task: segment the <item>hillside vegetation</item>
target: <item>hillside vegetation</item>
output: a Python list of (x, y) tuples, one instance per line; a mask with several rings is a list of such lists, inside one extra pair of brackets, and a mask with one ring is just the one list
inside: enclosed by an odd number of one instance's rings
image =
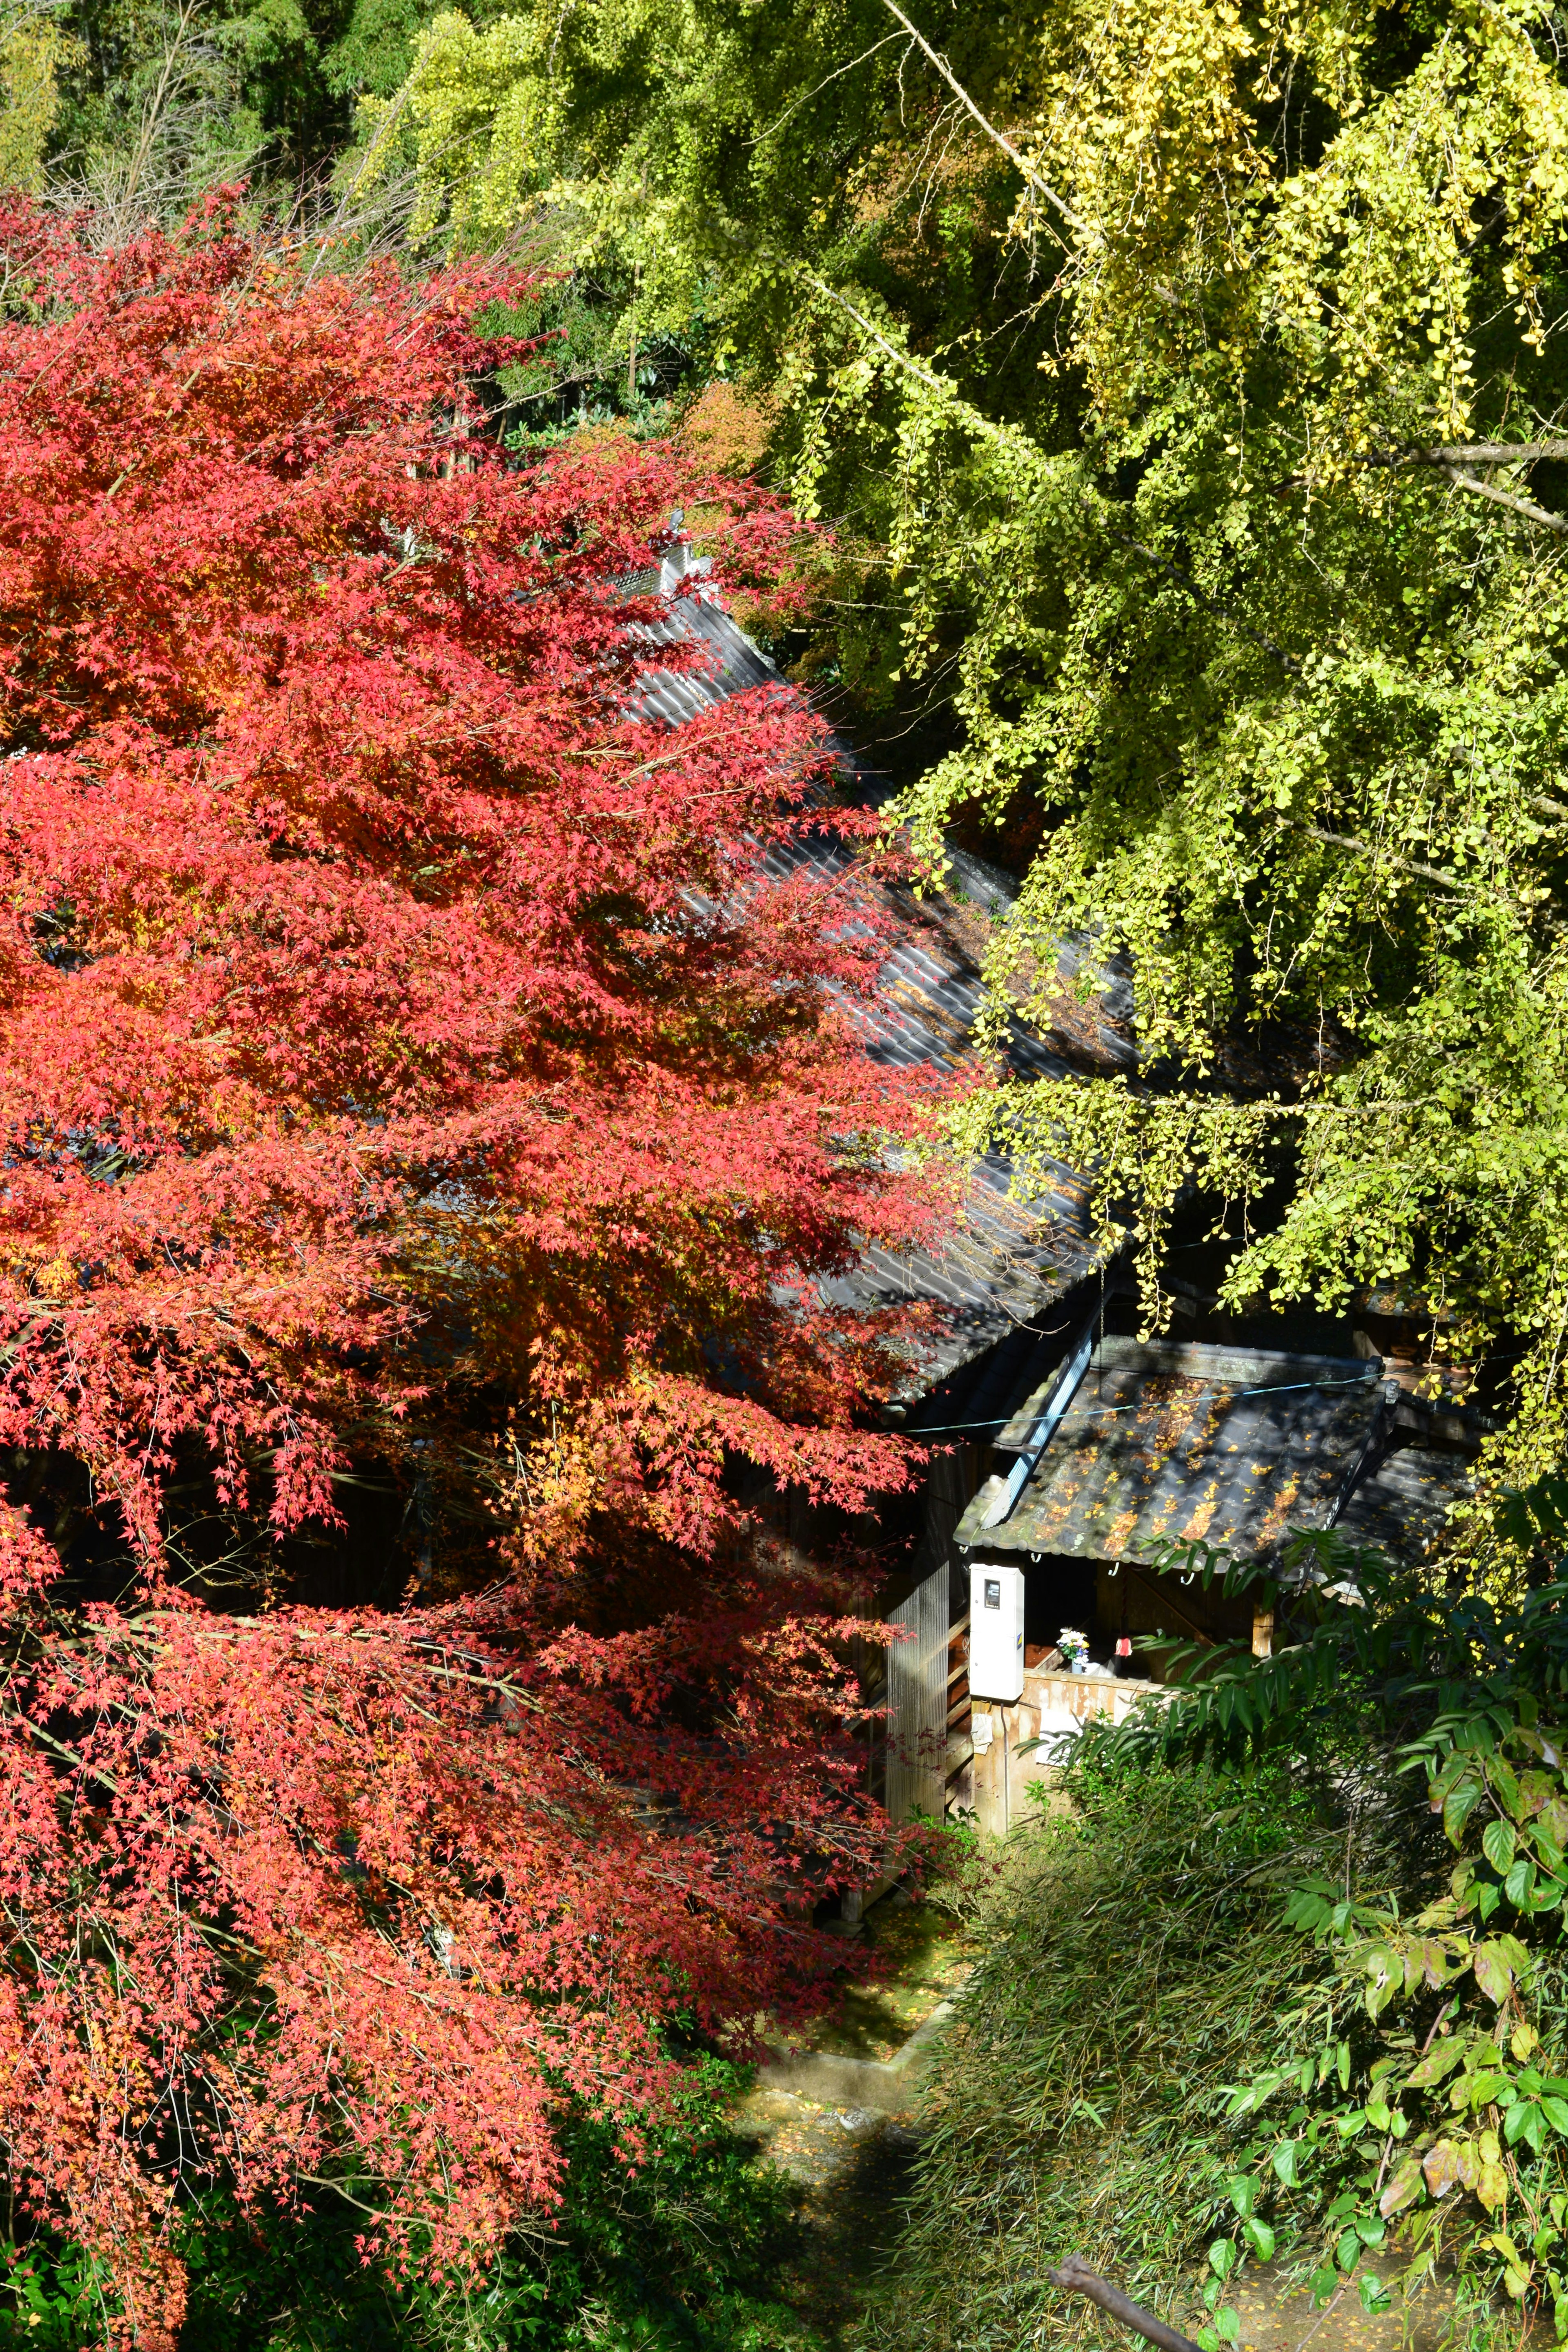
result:
[[(1463, 2347), (1568, 2330), (1568, 20), (1547, 0), (16, 0), (0, 13), (0, 622), (5, 890), (0, 903), (0, 2118), (7, 2326), (17, 2343), (300, 2352), (393, 2342), (427, 2352), (779, 2352), (811, 2335), (779, 2295), (791, 2200), (729, 2130), (735, 2021), (821, 2009), (846, 1962), (812, 1908), (909, 1859), (865, 1794), (862, 1695), (847, 1659), (888, 1563), (882, 1504), (920, 1472), (883, 1419), (913, 1320), (834, 1304), (866, 1243), (902, 1252), (947, 1211), (946, 1161), (987, 1149), (1094, 1170), (1100, 1241), (1136, 1256), (1147, 1328), (1165, 1327), (1173, 1216), (1218, 1248), (1222, 1309), (1343, 1306), (1375, 1286), (1427, 1333), (1426, 1391), (1485, 1413), (1476, 1490), (1420, 1574), (1314, 1537), (1295, 1550), (1272, 1659), (1207, 1657), (1165, 1711), (1082, 1743), (1046, 1812), (967, 1896), (985, 1953), (944, 2056), (900, 2263), (858, 2323), (868, 2346), (976, 2352), (1062, 2339), (1051, 2262), (1083, 2252), (1217, 2347), (1237, 2340), (1248, 2268), (1366, 2311), (1436, 2278)], [(679, 512), (767, 646), (898, 787), (844, 829), (934, 868), (954, 837), (1010, 868), (1020, 894), (985, 936), (993, 1018), (1054, 1019), (1067, 934), (1132, 971), (1141, 1071), (922, 1090), (870, 1064), (839, 1014), (880, 956), (813, 887), (758, 887), (756, 846), (810, 835), (826, 730), (801, 700), (729, 707), (669, 739), (637, 714), (626, 598)], [(831, 1559), (777, 1544), (741, 1499), (772, 1476), (845, 1515)], [(1244, 1591), (1255, 1570), (1197, 1548), (1171, 1562)]]

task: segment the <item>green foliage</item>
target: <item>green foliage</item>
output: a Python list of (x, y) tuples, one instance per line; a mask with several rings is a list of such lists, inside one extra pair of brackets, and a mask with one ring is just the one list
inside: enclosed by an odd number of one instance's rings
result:
[(486, 333), (537, 339), (537, 352), (526, 363), (501, 370), (500, 380), (505, 402), (502, 427), (507, 446), (523, 457), (560, 443), (574, 432), (619, 421), (637, 435), (668, 435), (673, 422), (671, 394), (686, 374), (702, 331), (700, 321), (689, 321), (683, 335), (631, 336), (631, 287), (625, 279), (602, 282), (576, 274), (564, 275), (521, 305), (498, 305), (483, 322)]
[[(1420, 1880), (1386, 1817), (1365, 1813), (1349, 1841), (1325, 1780), (1268, 1769), (1241, 1783), (1207, 1767), (1173, 1769), (1102, 1753), (1087, 1755), (1067, 1778), (1073, 1811), (1047, 1817), (1011, 1842), (999, 1884), (978, 1906), (984, 1951), (938, 2063), (936, 2124), (924, 2151), (897, 2286), (868, 2321), (873, 2341), (990, 2349), (1030, 2341), (1061, 2307), (1044, 2271), (1072, 2250), (1189, 2329), (1206, 2323), (1228, 2326), (1227, 2283), (1254, 2260), (1319, 2253), (1326, 2228), (1344, 2249), (1343, 2276), (1388, 2233), (1374, 2208), (1373, 2133), (1323, 2135), (1294, 2100), (1291, 2132), (1277, 2135), (1224, 2095), (1268, 2059), (1296, 2065), (1304, 2031), (1315, 2038), (1335, 1979), (1326, 1958), (1283, 1920), (1281, 1895), (1312, 1864), (1350, 1872), (1357, 1895)], [(1346, 2079), (1360, 2084), (1379, 2053), (1374, 2031), (1342, 2000)], [(1089, 2341), (1119, 2342), (1114, 2324), (1089, 2317)]]
[[(954, 820), (999, 829), (1033, 859), (1021, 904), (991, 945), (999, 1003), (1050, 1020), (1063, 933), (1088, 932), (1134, 959), (1141, 1037), (1163, 1082), (1027, 1084), (968, 1107), (956, 1139), (1099, 1164), (1106, 1222), (1141, 1239), (1150, 1319), (1159, 1322), (1158, 1250), (1176, 1196), (1196, 1183), (1237, 1245), (1225, 1296), (1342, 1301), (1362, 1283), (1396, 1283), (1444, 1310), (1457, 1361), (1508, 1334), (1524, 1415), (1493, 1447), (1494, 1467), (1517, 1478), (1550, 1465), (1565, 1433), (1557, 1362), (1568, 1318), (1568, 1066), (1563, 921), (1568, 805), (1558, 788), (1568, 626), (1560, 445), (1568, 88), (1552, 13), (1532, 0), (1375, 9), (1365, 0), (959, 8), (927, 0), (904, 25), (889, 0), (589, 0), (570, 11), (542, 0), (481, 25), (452, 13), (434, 22), (386, 135), (411, 142), (430, 227), (480, 241), (527, 225), (572, 261), (630, 272), (650, 319), (712, 318), (714, 355), (773, 401), (773, 462), (804, 509), (833, 516), (867, 568), (834, 649), (879, 691), (945, 705), (960, 736), (902, 804), (930, 848)], [(1228, 1213), (1269, 1199), (1261, 1225)]]
[(61, 76), (79, 57), (79, 48), (53, 16), (24, 11), (0, 27), (0, 186), (36, 192), (42, 184), (46, 154), (62, 111)]
[[(515, 2241), (482, 2278), (439, 2280), (393, 2271), (367, 2246), (363, 2211), (327, 2192), (310, 2218), (244, 2215), (227, 2196), (209, 2196), (187, 2210), (180, 2229), (190, 2275), (190, 2305), (181, 2340), (202, 2352), (811, 2352), (816, 2338), (777, 2294), (775, 2279), (797, 2236), (791, 2186), (728, 2126), (724, 2111), (740, 2078), (720, 2061), (694, 2065), (682, 2107), (640, 2158), (631, 2159), (608, 2127), (580, 2117), (569, 2130), (563, 2205), (551, 2228)], [(64, 2352), (107, 2341), (107, 2309), (94, 2269), (76, 2249), (38, 2239), (5, 2252), (0, 2284), (0, 2346)]]

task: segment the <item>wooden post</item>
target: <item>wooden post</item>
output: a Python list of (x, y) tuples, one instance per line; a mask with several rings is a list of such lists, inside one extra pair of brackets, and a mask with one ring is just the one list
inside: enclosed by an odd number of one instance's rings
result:
[(1252, 1653), (1258, 1658), (1267, 1658), (1272, 1655), (1274, 1612), (1271, 1607), (1267, 1607), (1255, 1601), (1252, 1623)]

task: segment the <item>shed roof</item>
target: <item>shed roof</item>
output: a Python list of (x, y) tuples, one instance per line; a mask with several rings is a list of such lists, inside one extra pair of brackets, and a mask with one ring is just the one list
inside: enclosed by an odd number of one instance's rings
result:
[[(1280, 1552), (1291, 1530), (1334, 1525), (1368, 1472), (1384, 1481), (1366, 1507), (1366, 1533), (1347, 1525), (1352, 1539), (1406, 1547), (1406, 1486), (1414, 1475), (1431, 1530), (1461, 1475), (1459, 1465), (1432, 1455), (1417, 1474), (1376, 1469), (1386, 1424), (1379, 1361), (1109, 1338), (1100, 1341), (1006, 1517), (994, 1527), (984, 1524), (997, 1500), (998, 1481), (982, 1489), (959, 1523), (955, 1538), (963, 1547), (1103, 1559), (1146, 1558), (1160, 1539), (1202, 1538), (1245, 1556), (1268, 1559)], [(1055, 1370), (1017, 1401), (997, 1443), (1024, 1454), (1058, 1378)]]
[(1451, 1504), (1472, 1492), (1474, 1480), (1465, 1464), (1451, 1452), (1406, 1445), (1390, 1454), (1359, 1483), (1335, 1524), (1348, 1543), (1414, 1560), (1426, 1558), (1435, 1549)]

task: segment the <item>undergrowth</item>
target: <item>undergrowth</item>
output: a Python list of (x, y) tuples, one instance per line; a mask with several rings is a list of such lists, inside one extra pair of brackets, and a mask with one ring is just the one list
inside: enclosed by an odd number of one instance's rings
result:
[[(1005, 2352), (1062, 2337), (1063, 2303), (1046, 2273), (1072, 2252), (1220, 2352), (1241, 2336), (1237, 2282), (1258, 2262), (1315, 2305), (1377, 2313), (1435, 2281), (1462, 2352), (1523, 2339), (1568, 2346), (1568, 1483), (1553, 1478), (1508, 1503), (1493, 1574), (1435, 1580), (1322, 1532), (1297, 1538), (1285, 1561), (1295, 1583), (1193, 1544), (1173, 1559), (1239, 1592), (1268, 1574), (1286, 1638), (1273, 1657), (1203, 1655), (1166, 1701), (1084, 1734), (1059, 1781), (1067, 1803), (1014, 1838), (989, 1887), (976, 1881), (981, 1959), (942, 2056), (898, 2278), (866, 2326), (869, 2341)], [(1115, 2329), (1077, 2305), (1072, 2342), (1110, 2344)]]
[[(363, 2256), (363, 2213), (328, 2193), (311, 2213), (244, 2215), (220, 2194), (199, 2199), (184, 2216), (181, 2250), (190, 2267), (190, 2306), (180, 2337), (182, 2352), (822, 2352), (818, 2339), (777, 2287), (799, 2239), (792, 2185), (727, 2124), (736, 2070), (710, 2059), (693, 2067), (681, 2115), (672, 2119), (658, 2153), (633, 2169), (621, 2158), (611, 2128), (582, 2118), (568, 2126), (563, 2202), (550, 2229), (513, 2239), (483, 2275), (465, 2282), (397, 2274)], [(79, 2248), (40, 2237), (0, 2252), (0, 2347), (69, 2352), (107, 2341), (107, 2313), (92, 2266)]]
[[(1014, 1836), (999, 1874), (973, 1898), (984, 1951), (932, 2079), (931, 2120), (897, 2269), (864, 2325), (868, 2345), (1005, 2352), (1060, 2338), (1066, 2305), (1045, 2272), (1073, 2251), (1182, 2326), (1232, 2332), (1210, 2245), (1230, 2278), (1266, 2251), (1309, 2256), (1318, 2243), (1312, 2224), (1334, 2200), (1320, 2167), (1317, 2205), (1268, 2221), (1283, 2183), (1235, 2194), (1263, 2156), (1255, 2116), (1229, 2114), (1235, 2092), (1273, 2057), (1298, 2056), (1301, 2012), (1335, 1976), (1331, 1962), (1285, 1921), (1285, 1895), (1307, 1876), (1332, 1867), (1352, 1895), (1415, 1893), (1443, 1866), (1430, 1836), (1413, 1835), (1407, 1789), (1387, 1808), (1321, 1775), (1265, 1767), (1244, 1779), (1206, 1768), (1123, 1767), (1103, 1755), (1065, 1777), (1071, 1811), (1048, 1812)], [(1125, 2347), (1122, 2332), (1081, 2304), (1073, 2306), (1074, 2343)], [(1376, 2162), (1366, 2141), (1335, 2149), (1336, 2180)]]

